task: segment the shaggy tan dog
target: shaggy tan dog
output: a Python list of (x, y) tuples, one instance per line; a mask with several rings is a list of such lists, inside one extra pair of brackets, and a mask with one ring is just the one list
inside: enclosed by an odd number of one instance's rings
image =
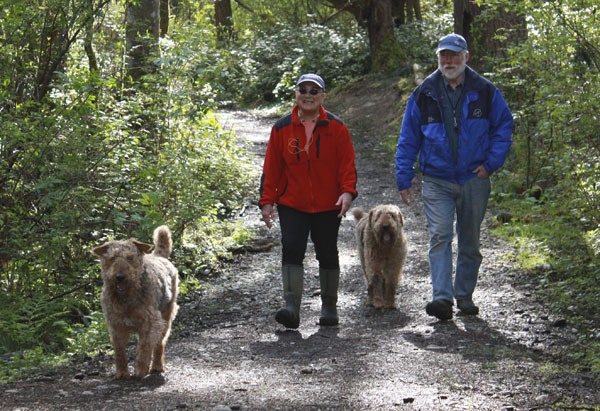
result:
[(178, 272), (174, 265), (167, 259), (171, 254), (172, 246), (171, 232), (167, 226), (159, 226), (153, 233), (154, 250), (152, 254), (146, 254), (153, 246), (133, 239), (120, 241), (114, 240), (97, 247), (92, 250), (100, 259), (103, 283), (101, 298), (101, 304), (113, 345), (116, 369), (115, 379), (127, 379), (131, 377), (127, 363), (126, 348), (131, 334), (138, 334), (137, 354), (134, 367), (134, 377), (142, 378), (150, 372), (164, 372), (164, 350), (178, 306), (176, 302), (178, 291)]
[(407, 244), (403, 229), (404, 217), (398, 206), (394, 205), (380, 205), (373, 208), (367, 213), (360, 208), (353, 208), (351, 212), (357, 220), (356, 231), (356, 236), (359, 255), (368, 291), (367, 305), (376, 308), (396, 309), (396, 291), (401, 279), (407, 252)]

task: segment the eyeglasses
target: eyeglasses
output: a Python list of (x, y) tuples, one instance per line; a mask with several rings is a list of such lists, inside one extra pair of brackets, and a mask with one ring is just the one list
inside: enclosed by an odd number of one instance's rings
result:
[(314, 96), (318, 94), (323, 91), (321, 89), (311, 88), (310, 89), (304, 88), (300, 88), (299, 87), (298, 92), (303, 95), (308, 93)]

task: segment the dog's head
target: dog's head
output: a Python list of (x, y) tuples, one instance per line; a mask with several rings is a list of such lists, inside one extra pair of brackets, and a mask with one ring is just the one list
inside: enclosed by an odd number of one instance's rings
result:
[(381, 243), (393, 243), (401, 232), (404, 224), (404, 217), (399, 207), (395, 205), (389, 204), (387, 205), (380, 205), (375, 207), (369, 211), (369, 219), (376, 236)]
[(153, 246), (133, 239), (121, 241), (114, 240), (92, 249), (92, 253), (100, 257), (102, 277), (105, 286), (108, 290), (117, 294), (124, 294), (130, 289), (139, 287), (140, 279), (143, 272), (143, 260), (144, 256)]

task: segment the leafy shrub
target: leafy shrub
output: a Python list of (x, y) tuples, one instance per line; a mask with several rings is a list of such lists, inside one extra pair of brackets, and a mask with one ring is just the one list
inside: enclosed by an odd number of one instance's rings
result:
[(305, 72), (315, 72), (323, 76), (329, 89), (341, 84), (354, 77), (365, 73), (367, 66), (369, 50), (364, 32), (356, 30), (349, 34), (339, 32), (333, 28), (315, 24), (300, 27), (279, 23), (269, 30), (258, 30), (251, 41), (232, 42), (227, 48), (214, 48), (201, 44), (187, 33), (181, 35), (191, 48), (201, 47), (203, 53), (197, 53), (191, 62), (195, 67), (192, 71), (195, 83), (203, 87), (210, 86), (219, 102), (226, 104), (242, 102), (248, 104), (286, 102), (291, 100), (293, 87), (299, 75)]
[(2, 156), (0, 160), (0, 231), (3, 241), (0, 247), (0, 288), (2, 292), (2, 333), (0, 337), (0, 353), (25, 352), (39, 347), (45, 352), (61, 352), (81, 331), (72, 324), (85, 324), (87, 316), (98, 310), (99, 269), (89, 251), (91, 247), (109, 239), (134, 237), (148, 242), (155, 226), (165, 223), (172, 227), (177, 248), (186, 230), (195, 230), (207, 219), (223, 220), (239, 208), (256, 182), (249, 160), (233, 134), (222, 131), (210, 110), (214, 107), (208, 87), (198, 88), (198, 93), (189, 93), (193, 78), (177, 53), (177, 48), (166, 43), (162, 57), (157, 59), (163, 69), (155, 75), (146, 77), (135, 89), (125, 89), (115, 77), (101, 78), (92, 76), (76, 57), (81, 50), (73, 47), (68, 71), (56, 78), (51, 92), (42, 102), (27, 101), (0, 112), (0, 145)]

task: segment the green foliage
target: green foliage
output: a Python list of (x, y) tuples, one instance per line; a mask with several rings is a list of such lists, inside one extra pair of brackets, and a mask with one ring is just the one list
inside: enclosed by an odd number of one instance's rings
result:
[(218, 272), (224, 262), (228, 262), (232, 259), (234, 251), (250, 241), (253, 235), (243, 224), (240, 220), (221, 221), (210, 217), (205, 217), (201, 224), (186, 231), (180, 248), (177, 252), (177, 259), (184, 265), (180, 270), (180, 276), (186, 279), (192, 279), (192, 284), (188, 284), (188, 288), (197, 288), (200, 284), (193, 281), (206, 275)]
[(48, 371), (54, 368), (68, 364), (68, 358), (63, 355), (48, 355), (48, 351), (44, 351), (42, 347), (36, 347), (16, 354), (10, 357), (4, 356), (0, 358), (0, 383), (4, 383), (25, 378), (34, 375), (38, 375), (42, 371)]
[(222, 104), (241, 102), (248, 104), (288, 102), (293, 98), (293, 86), (299, 75), (305, 72), (317, 72), (325, 78), (329, 90), (343, 83), (354, 77), (365, 72), (368, 58), (368, 48), (364, 33), (356, 31), (350, 34), (342, 34), (329, 27), (318, 25), (298, 27), (279, 23), (268, 30), (256, 32), (252, 41), (233, 43), (227, 48), (211, 48), (198, 42), (196, 37), (190, 36), (190, 30), (200, 34), (200, 28), (189, 27), (176, 37), (187, 43), (190, 50), (204, 48), (202, 53), (195, 52), (195, 57), (191, 56), (192, 72), (194, 83), (214, 92), (214, 98)]
[[(71, 325), (61, 319), (52, 325), (62, 331), (58, 334), (50, 334), (51, 329), (44, 324), (31, 318), (10, 318), (5, 321), (0, 321), (2, 332), (0, 336), (1, 351), (10, 353), (0, 356), (0, 383), (5, 383), (17, 379), (21, 379), (33, 374), (38, 374), (42, 370), (50, 371), (52, 368), (67, 364), (74, 357), (84, 355), (92, 356), (111, 350), (109, 335), (101, 312), (95, 311), (80, 317), (82, 322), (77, 322)], [(5, 335), (22, 339), (30, 338), (32, 341), (20, 341), (18, 346), (33, 347), (17, 351), (6, 349), (14, 344), (6, 344)], [(45, 335), (45, 339), (61, 343), (60, 350), (56, 349), (50, 350), (43, 345), (34, 344), (36, 338), (40, 338), (40, 332)], [(14, 316), (11, 310), (1, 309), (0, 314), (5, 319), (5, 315)], [(61, 313), (51, 311), (51, 317), (57, 317)], [(42, 303), (41, 307), (51, 310), (53, 308)], [(22, 311), (27, 314), (25, 307)]]
[(595, 347), (594, 342), (600, 334), (600, 310), (596, 302), (600, 299), (600, 288), (597, 281), (600, 276), (600, 250), (598, 246), (600, 239), (598, 230), (583, 232), (573, 219), (564, 217), (560, 204), (547, 199), (542, 203), (529, 197), (522, 200), (505, 200), (495, 206), (510, 209), (513, 216), (512, 220), (499, 226), (494, 230), (495, 234), (512, 242), (515, 246), (515, 253), (506, 256), (531, 275), (533, 280), (539, 283), (540, 296), (556, 312), (566, 316), (570, 324), (580, 330), (581, 338), (579, 349), (564, 354), (600, 375), (597, 352), (590, 349)]
[[(596, 6), (594, 1), (519, 2), (519, 11), (527, 16), (528, 37), (510, 49), (508, 60), (494, 62), (502, 69), (489, 74), (504, 93), (516, 118), (513, 149), (504, 170), (497, 175), (497, 187), (494, 198), (497, 207), (510, 209), (514, 217), (512, 222), (500, 228), (498, 233), (519, 245), (516, 260), (542, 284), (542, 298), (558, 312), (565, 313), (582, 333), (580, 344), (566, 355), (600, 374), (597, 340), (599, 332), (597, 301), (600, 297), (600, 272), (598, 238), (600, 223), (600, 141), (597, 136), (600, 110), (600, 98), (596, 91), (600, 86), (600, 27), (593, 11)], [(543, 195), (537, 199), (530, 196), (534, 188)]]
[[(108, 19), (98, 35), (99, 71), (88, 71), (81, 42), (69, 44), (63, 71), (55, 73), (49, 94), (39, 100), (36, 95), (0, 94), (0, 210), (0, 288), (2, 297), (0, 353), (20, 353), (10, 364), (21, 364), (28, 358), (35, 363), (38, 352), (59, 353), (75, 349), (88, 350), (101, 337), (88, 317), (98, 310), (99, 268), (88, 250), (107, 239), (135, 237), (147, 242), (157, 224), (168, 224), (174, 232), (175, 248), (179, 248), (186, 230), (196, 231), (206, 219), (216, 224), (231, 216), (255, 187), (257, 177), (246, 154), (233, 135), (222, 131), (211, 112), (214, 107), (210, 85), (197, 83), (193, 65), (185, 64), (186, 55), (177, 44), (163, 41), (162, 54), (155, 59), (161, 70), (128, 89), (120, 59), (110, 57), (122, 50), (112, 39), (111, 23)], [(19, 80), (6, 60), (0, 60), (4, 90), (16, 90)], [(10, 42), (13, 46), (28, 43), (17, 29)], [(34, 11), (36, 4), (18, 2), (14, 10)], [(23, 48), (15, 50), (12, 57), (27, 58)], [(40, 36), (33, 28), (27, 36)], [(194, 265), (198, 260), (183, 260)], [(47, 7), (60, 5), (58, 0)], [(197, 273), (194, 267), (186, 272)]]
[[(279, 1), (275, 2), (271, 0), (253, 0), (244, 4), (250, 5), (252, 12), (234, 2), (233, 13), (234, 24), (240, 37), (252, 40), (256, 27), (265, 28), (275, 26), (280, 23), (301, 27), (313, 24), (321, 24), (325, 21), (331, 26), (330, 16), (336, 13), (335, 9), (326, 6), (323, 1), (317, 0), (305, 0)], [(347, 27), (352, 24), (352, 16), (348, 13), (337, 14), (333, 24), (340, 21), (339, 28)]]
[(516, 118), (515, 141), (512, 158), (508, 165), (523, 181), (522, 192), (536, 184), (554, 191), (558, 201), (563, 205), (565, 214), (575, 213), (588, 228), (600, 225), (600, 188), (596, 183), (600, 174), (600, 146), (597, 136), (597, 126), (599, 122), (600, 99), (595, 91), (600, 85), (600, 54), (581, 56), (581, 49), (586, 43), (596, 44), (600, 43), (600, 32), (592, 14), (586, 12), (592, 3), (580, 2), (576, 5), (564, 1), (562, 7), (553, 2), (530, 4), (524, 1), (522, 5), (529, 18), (529, 37), (521, 44), (512, 48), (509, 60), (503, 63), (507, 67), (494, 77), (509, 100)]
[(66, 339), (67, 345), (62, 354), (69, 356), (77, 355), (82, 353), (86, 355), (97, 355), (98, 353), (111, 350), (110, 337), (104, 319), (102, 312), (98, 311), (93, 311), (81, 317), (81, 321), (74, 324), (70, 327), (68, 336)]
[(443, 13), (435, 8), (435, 12), (426, 20), (405, 24), (395, 29), (396, 37), (401, 49), (405, 52), (407, 61), (417, 63), (423, 67), (423, 71), (428, 74), (437, 68), (437, 59), (435, 51), (440, 37), (449, 33), (453, 25), (451, 13)]

